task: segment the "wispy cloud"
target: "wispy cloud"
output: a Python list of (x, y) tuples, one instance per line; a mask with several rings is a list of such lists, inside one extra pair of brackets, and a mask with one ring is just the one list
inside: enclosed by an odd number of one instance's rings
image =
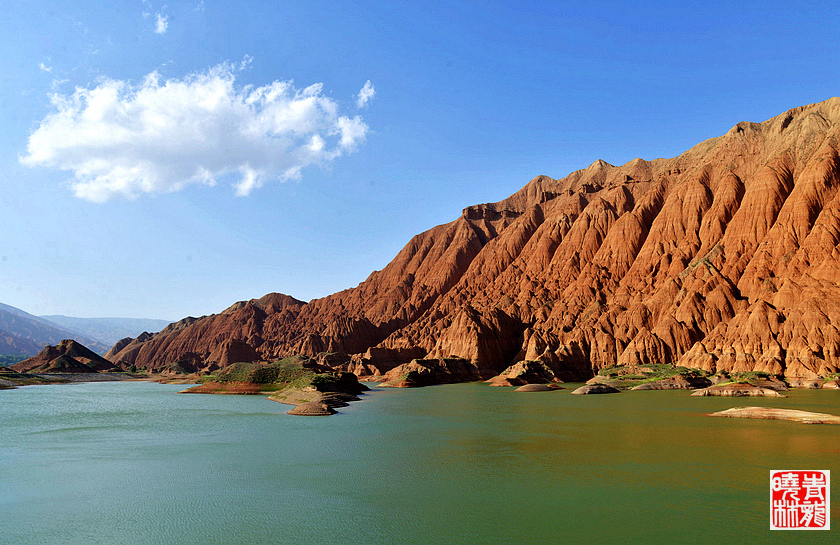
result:
[[(165, 4), (160, 11), (155, 11), (155, 24), (154, 33), (162, 35), (167, 31), (169, 25), (168, 16), (163, 14), (167, 7)], [(144, 19), (148, 19), (154, 9), (152, 3), (148, 0), (141, 0), (141, 1), (145, 9), (141, 12)]]
[(76, 88), (72, 94), (55, 94), (50, 98), (54, 109), (29, 137), (27, 155), (19, 159), (27, 166), (43, 166), (73, 171), (72, 188), (77, 197), (96, 202), (119, 198), (133, 199), (141, 195), (177, 191), (193, 184), (214, 185), (221, 176), (233, 175), (236, 195), (247, 195), (267, 181), (299, 178), (303, 169), (311, 165), (325, 165), (344, 154), (352, 152), (366, 138), (368, 127), (360, 117), (340, 116), (338, 103), (323, 94), (320, 82), (299, 90), (289, 81), (277, 81), (258, 87), (236, 85), (236, 74), (241, 68), (228, 62), (180, 79), (163, 80), (158, 72), (152, 72), (139, 84), (116, 80), (101, 81), (95, 88)]
[(358, 94), (357, 99), (357, 107), (360, 108), (367, 106), (370, 100), (374, 97), (376, 93), (373, 85), (370, 80), (368, 80)]
[(157, 12), (156, 16), (156, 20), (155, 33), (160, 34), (164, 34), (168, 27), (168, 16), (164, 16)]
[[(54, 76), (51, 85), (51, 90), (55, 91), (63, 84), (69, 81), (68, 79), (61, 79)], [(43, 62), (39, 62), (39, 69), (42, 71), (55, 76), (55, 73), (53, 67), (47, 65)]]

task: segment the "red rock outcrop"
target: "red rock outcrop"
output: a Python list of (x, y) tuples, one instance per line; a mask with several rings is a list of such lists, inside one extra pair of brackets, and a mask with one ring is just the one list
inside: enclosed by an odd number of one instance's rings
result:
[(580, 395), (606, 394), (613, 393), (620, 393), (620, 390), (614, 387), (605, 384), (595, 383), (593, 384), (587, 384), (572, 391), (571, 394)]
[(388, 387), (402, 388), (421, 387), (436, 384), (478, 381), (481, 377), (477, 368), (468, 360), (456, 358), (413, 360), (408, 363), (400, 365), (392, 369), (385, 374), (381, 386)]
[(122, 339), (104, 356), (126, 368), (132, 364), (152, 370), (161, 370), (176, 362), (184, 371), (193, 372), (215, 365), (219, 367), (239, 361), (257, 361), (265, 354), (273, 354), (275, 346), (284, 346), (288, 340), (286, 331), (294, 322), (305, 303), (288, 296), (279, 294), (270, 294), (258, 299), (236, 303), (221, 313), (199, 318), (189, 317), (172, 324), (156, 334), (145, 333), (134, 339)]
[(12, 366), (12, 369), (18, 372), (37, 373), (93, 373), (104, 371), (118, 370), (115, 365), (74, 340), (67, 339), (62, 341), (56, 346), (46, 346), (36, 356), (22, 361)]
[(509, 367), (496, 376), (486, 381), (493, 386), (521, 386), (531, 384), (543, 384), (560, 382), (550, 368), (542, 362), (538, 361), (521, 361)]
[(358, 374), (381, 375), (416, 358), (462, 358), (470, 361), (481, 378), (490, 378), (518, 361), (540, 360), (562, 380), (587, 378), (605, 366), (669, 363), (716, 372), (762, 371), (795, 379), (811, 379), (840, 371), (840, 133), (840, 98), (797, 108), (761, 123), (740, 122), (724, 135), (701, 143), (674, 159), (634, 160), (620, 167), (599, 161), (558, 181), (541, 175), (503, 202), (467, 207), (458, 219), (415, 236), (392, 262), (357, 287), (305, 303), (277, 294), (235, 305), (220, 314), (176, 323), (161, 332), (115, 346), (108, 356), (115, 361), (153, 368), (176, 362), (199, 368), (218, 358), (221, 344), (236, 340), (242, 350), (231, 356), (270, 359), (291, 354), (346, 353), (339, 365)]

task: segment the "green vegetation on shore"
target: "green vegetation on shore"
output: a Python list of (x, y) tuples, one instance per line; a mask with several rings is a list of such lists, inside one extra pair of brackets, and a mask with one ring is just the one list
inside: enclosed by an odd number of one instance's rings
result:
[(705, 377), (709, 376), (705, 371), (668, 364), (649, 364), (641, 366), (634, 366), (614, 365), (603, 368), (598, 372), (599, 382), (621, 389), (628, 389), (639, 385), (676, 377), (680, 375), (687, 377)]
[(0, 367), (10, 367), (30, 357), (31, 356), (9, 355), (2, 355), (0, 358)]
[(601, 369), (593, 381), (608, 385), (620, 389), (629, 389), (648, 384), (676, 379), (689, 381), (697, 388), (699, 383), (706, 382), (721, 386), (734, 385), (772, 386), (777, 389), (781, 388), (786, 389), (788, 383), (784, 378), (761, 371), (735, 372), (726, 372), (722, 371), (715, 374), (699, 369), (682, 367), (669, 364), (647, 364), (635, 366), (612, 365)]
[(351, 373), (333, 371), (316, 363), (306, 356), (293, 356), (271, 363), (235, 363), (217, 371), (199, 378), (199, 385), (184, 391), (190, 393), (247, 394), (270, 394), (274, 400), (282, 401), (293, 392), (292, 398), (316, 398), (323, 394), (336, 393), (359, 394), (367, 388), (359, 383), (357, 377)]
[(770, 380), (774, 377), (768, 373), (760, 371), (750, 371), (748, 372), (726, 373), (720, 373), (720, 375), (723, 380), (717, 384), (723, 385), (730, 384), (750, 384), (756, 381)]
[(300, 387), (308, 385), (316, 374), (313, 370), (302, 366), (307, 360), (300, 356), (293, 356), (269, 364), (247, 363), (235, 363), (208, 375), (201, 377), (201, 383), (212, 382), (227, 383), (240, 382), (271, 386), (295, 386)]
[(45, 377), (27, 373), (19, 373), (7, 368), (0, 368), (0, 390), (7, 389), (12, 389), (21, 386), (55, 384), (62, 384), (68, 381), (60, 378)]

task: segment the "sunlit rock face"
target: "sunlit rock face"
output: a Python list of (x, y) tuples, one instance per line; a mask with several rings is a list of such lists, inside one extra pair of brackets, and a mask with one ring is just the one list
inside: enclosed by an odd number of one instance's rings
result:
[(520, 360), (542, 361), (561, 380), (586, 378), (605, 366), (668, 363), (712, 371), (759, 371), (805, 379), (840, 371), (840, 200), (837, 190), (840, 185), (840, 98), (822, 103), (796, 108), (762, 123), (739, 123), (724, 135), (698, 144), (675, 159), (635, 160), (618, 167), (599, 161), (560, 180), (539, 176), (502, 202), (467, 207), (458, 219), (415, 236), (386, 267), (356, 287), (307, 303), (277, 293), (235, 305), (218, 315), (182, 321), (157, 334), (120, 343), (106, 356), (112, 361), (154, 368), (180, 360), (196, 368), (244, 357), (268, 360), (296, 352), (330, 359), (333, 366), (367, 376), (382, 375), (417, 358), (460, 358), (472, 364), (481, 378), (490, 378)]

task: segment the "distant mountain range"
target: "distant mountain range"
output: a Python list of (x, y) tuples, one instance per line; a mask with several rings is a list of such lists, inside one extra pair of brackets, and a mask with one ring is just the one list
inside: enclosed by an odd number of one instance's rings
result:
[(74, 318), (61, 316), (39, 317), (14, 307), (0, 303), (0, 356), (35, 356), (47, 345), (56, 345), (65, 339), (74, 339), (99, 354), (103, 354), (121, 338), (138, 335), (144, 331), (157, 331), (170, 323), (164, 320), (153, 320), (118, 318)]
[(170, 322), (166, 320), (154, 319), (124, 318), (81, 318), (58, 315), (44, 315), (39, 317), (70, 330), (77, 331), (97, 341), (112, 346), (122, 339), (129, 337), (135, 337), (144, 332), (155, 333), (166, 327)]

